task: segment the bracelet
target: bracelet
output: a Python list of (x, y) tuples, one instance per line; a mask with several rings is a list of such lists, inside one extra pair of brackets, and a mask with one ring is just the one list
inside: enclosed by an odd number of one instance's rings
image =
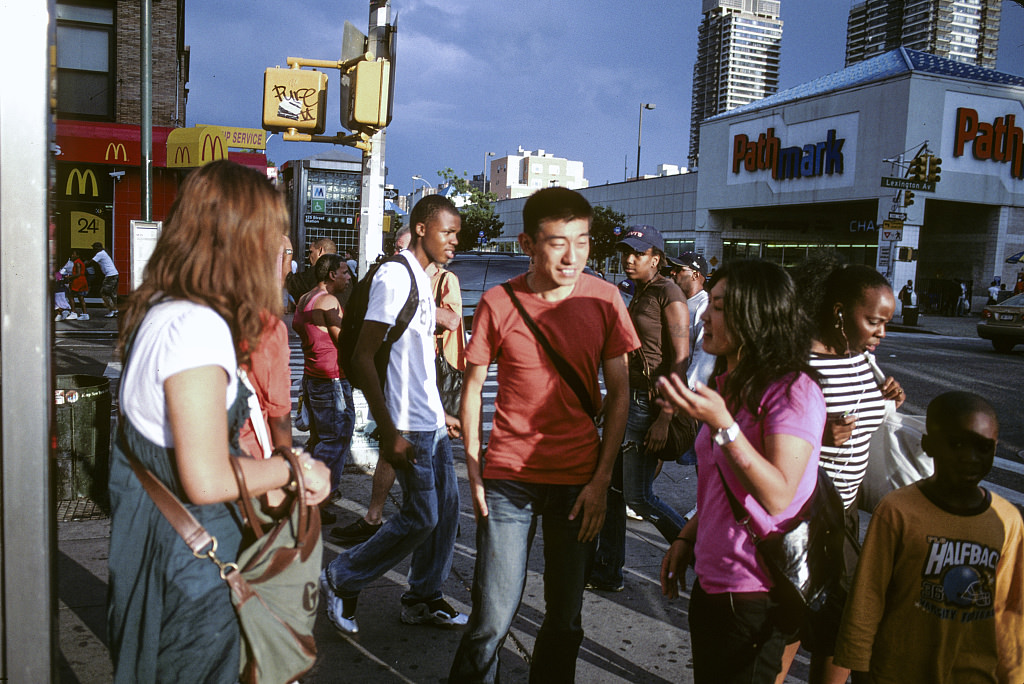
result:
[(281, 488), (290, 493), (295, 493), (298, 489), (298, 480), (290, 459), (283, 457), (289, 472), (289, 479), (286, 485)]

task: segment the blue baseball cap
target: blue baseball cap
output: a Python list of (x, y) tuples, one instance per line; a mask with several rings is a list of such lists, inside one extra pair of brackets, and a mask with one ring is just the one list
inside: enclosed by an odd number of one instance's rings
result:
[(644, 253), (651, 247), (664, 252), (664, 239), (659, 230), (649, 225), (638, 225), (629, 227), (618, 243), (616, 248), (621, 250), (624, 245), (637, 252)]

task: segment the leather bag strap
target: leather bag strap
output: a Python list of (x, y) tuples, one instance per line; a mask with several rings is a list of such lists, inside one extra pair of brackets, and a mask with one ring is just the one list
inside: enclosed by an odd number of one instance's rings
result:
[(173, 493), (141, 463), (135, 455), (125, 449), (125, 453), (134, 472), (158, 509), (192, 551), (194, 555), (205, 556), (204, 549), (216, 548), (216, 540), (195, 518)]
[(502, 286), (527, 326), (534, 335), (562, 378), (570, 387), (576, 395), (585, 411), (592, 417), (597, 415), (592, 398), (586, 389), (585, 384), (576, 371), (553, 347), (547, 338), (527, 312), (514, 292), (510, 283), (505, 282)]

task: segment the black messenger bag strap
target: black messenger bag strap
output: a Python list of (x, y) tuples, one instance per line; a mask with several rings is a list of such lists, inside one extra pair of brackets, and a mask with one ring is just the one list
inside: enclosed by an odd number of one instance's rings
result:
[(534, 335), (562, 378), (566, 382), (576, 395), (587, 414), (594, 418), (597, 414), (591, 396), (588, 392), (583, 381), (575, 370), (552, 346), (547, 338), (527, 312), (514, 292), (510, 283), (506, 282), (502, 286), (506, 292), (527, 326)]

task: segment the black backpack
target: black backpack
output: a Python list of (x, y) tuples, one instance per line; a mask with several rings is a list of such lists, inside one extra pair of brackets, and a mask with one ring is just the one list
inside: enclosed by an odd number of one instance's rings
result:
[(367, 313), (368, 303), (372, 280), (382, 264), (392, 262), (399, 262), (405, 266), (409, 273), (411, 284), (410, 292), (407, 300), (397, 317), (395, 324), (391, 327), (376, 354), (374, 360), (382, 389), (385, 383), (391, 348), (407, 329), (418, 308), (418, 289), (414, 273), (407, 260), (399, 256), (392, 256), (370, 266), (365, 276), (357, 282), (344, 308), (341, 333), (339, 339), (339, 363), (351, 385), (358, 389), (366, 389), (363, 385), (357, 382), (353, 373), (352, 355)]

